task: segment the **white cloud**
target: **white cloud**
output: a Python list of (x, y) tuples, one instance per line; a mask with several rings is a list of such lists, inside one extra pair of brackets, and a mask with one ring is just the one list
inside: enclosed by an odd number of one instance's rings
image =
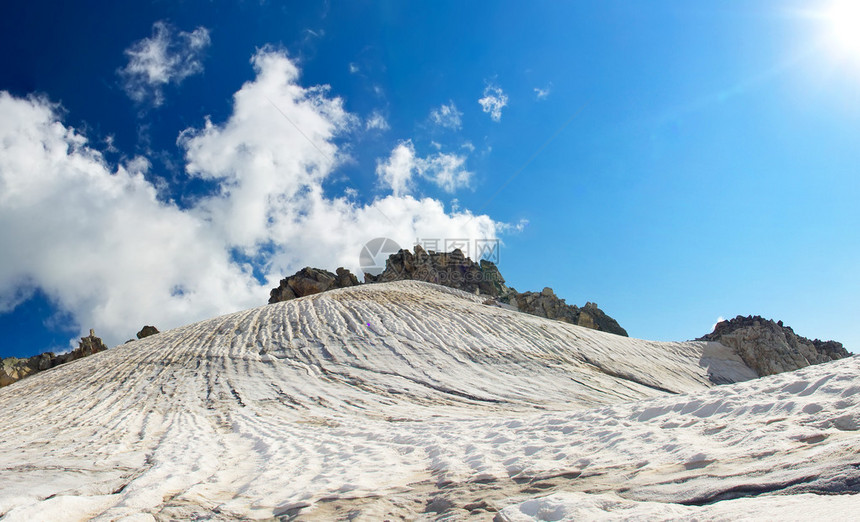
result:
[(477, 101), (481, 105), (484, 112), (489, 113), (492, 120), (498, 122), (500, 121), (502, 109), (508, 104), (508, 96), (504, 93), (500, 87), (492, 85), (488, 85), (484, 90), (482, 98)]
[(380, 182), (385, 186), (391, 189), (392, 193), (396, 196), (407, 193), (411, 190), (413, 172), (417, 170), (416, 156), (414, 147), (411, 141), (406, 141), (398, 144), (392, 151), (389, 157), (386, 161), (377, 163), (376, 173)]
[(367, 119), (365, 123), (366, 130), (387, 130), (390, 128), (388, 123), (384, 116), (378, 111), (374, 111)]
[[(88, 147), (85, 137), (57, 121), (56, 108), (43, 99), (18, 99), (0, 91), (0, 244), (4, 244), (4, 254), (0, 260), (0, 302), (8, 304), (24, 288), (40, 287), (63, 308), (71, 312), (83, 332), (92, 326), (111, 343), (123, 342), (145, 323), (169, 326), (255, 304), (260, 299), (257, 284), (244, 268), (230, 262), (227, 246), (198, 217), (157, 200), (155, 188), (143, 178), (147, 160), (137, 159), (113, 169), (107, 165), (100, 153)], [(181, 288), (185, 295), (171, 295)]]
[(149, 101), (155, 106), (161, 105), (164, 100), (163, 87), (169, 83), (180, 84), (186, 77), (203, 72), (202, 55), (211, 42), (208, 29), (200, 27), (191, 32), (176, 32), (164, 21), (154, 23), (152, 36), (138, 41), (125, 51), (129, 61), (125, 67), (118, 71), (124, 82), (124, 87), (128, 96), (137, 102)]
[[(150, 164), (145, 157), (112, 168), (81, 134), (59, 122), (60, 109), (42, 98), (20, 99), (0, 91), (0, 241), (5, 253), (0, 258), (0, 310), (9, 310), (40, 288), (73, 319), (82, 334), (92, 327), (112, 346), (129, 338), (144, 324), (154, 324), (162, 330), (227, 312), (265, 304), (269, 290), (280, 278), (308, 264), (331, 269), (342, 265), (357, 271), (360, 246), (374, 237), (385, 236), (407, 246), (417, 237), (494, 238), (500, 224), (484, 215), (476, 216), (465, 210), (446, 210), (440, 201), (406, 195), (405, 190), (367, 203), (357, 203), (354, 191), (335, 197), (324, 193), (323, 184), (340, 162), (341, 153), (333, 141), (358, 121), (326, 87), (301, 87), (298, 68), (284, 54), (265, 49), (253, 56), (256, 77), (235, 93), (232, 115), (223, 123), (206, 122), (199, 128), (186, 130), (178, 141), (186, 152), (187, 170), (191, 175), (214, 181), (220, 189), (184, 210), (158, 199), (156, 188), (143, 177)], [(462, 186), (468, 176), (459, 157), (441, 154), (420, 159), (406, 143), (417, 173), (444, 187)], [(237, 260), (236, 251), (253, 260), (265, 282), (253, 278), (251, 266)]]
[(497, 232), (504, 234), (520, 233), (524, 231), (527, 227), (529, 223), (529, 219), (520, 219), (516, 224), (502, 223), (497, 223)]
[(468, 186), (472, 175), (472, 173), (464, 169), (466, 157), (453, 154), (438, 153), (424, 159), (419, 162), (419, 172), (425, 177), (447, 192), (452, 193), (459, 188)]
[(387, 160), (378, 162), (376, 172), (379, 180), (385, 187), (390, 188), (395, 196), (408, 193), (413, 189), (415, 177), (418, 176), (435, 184), (447, 192), (451, 193), (458, 189), (469, 185), (473, 173), (464, 169), (466, 157), (454, 154), (438, 153), (423, 158), (417, 156), (414, 146), (410, 139), (398, 144), (392, 151)]
[(541, 100), (546, 99), (549, 95), (551, 91), (551, 84), (544, 88), (539, 88), (535, 87), (534, 90), (536, 97), (536, 99)]
[(254, 81), (246, 83), (234, 96), (233, 113), (225, 123), (217, 125), (209, 121), (200, 129), (186, 129), (177, 141), (186, 151), (186, 170), (190, 175), (217, 181), (221, 184), (222, 193), (215, 197), (201, 201), (198, 211), (218, 226), (229, 244), (252, 250), (258, 245), (270, 239), (280, 221), (292, 217), (301, 194), (320, 185), (322, 181), (340, 161), (337, 147), (330, 141), (338, 134), (354, 124), (355, 118), (346, 112), (341, 98), (328, 98), (328, 86), (305, 88), (298, 85), (299, 69), (281, 53), (265, 49), (258, 52), (251, 61), (258, 75)]
[(350, 74), (354, 74), (358, 73), (360, 69), (359, 68), (357, 64), (353, 63), (349, 63), (348, 67)]
[(459, 111), (453, 101), (448, 104), (444, 104), (437, 108), (430, 111), (430, 118), (436, 125), (456, 130), (461, 129), (461, 120), (462, 112)]

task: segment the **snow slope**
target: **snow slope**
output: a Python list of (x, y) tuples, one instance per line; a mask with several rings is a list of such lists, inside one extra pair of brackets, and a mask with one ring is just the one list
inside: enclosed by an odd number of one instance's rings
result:
[(551, 520), (582, 518), (818, 518), (829, 513), (844, 518), (860, 512), (860, 358), (853, 358), (732, 385), (713, 387), (708, 373), (718, 380), (747, 380), (755, 375), (735, 356), (715, 342), (660, 343), (620, 337), (483, 304), (483, 298), (426, 283), (398, 282), (342, 289), (221, 317), (148, 337), (45, 372), (0, 390), (0, 512), (5, 520), (269, 519), (274, 518), (374, 520), (388, 518)]

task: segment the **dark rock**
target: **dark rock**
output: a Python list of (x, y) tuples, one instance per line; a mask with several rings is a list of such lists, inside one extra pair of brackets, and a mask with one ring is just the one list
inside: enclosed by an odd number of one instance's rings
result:
[(282, 279), (278, 288), (270, 290), (270, 298), (268, 302), (270, 304), (294, 299), (297, 297), (288, 283), (288, 279)]
[[(557, 297), (551, 288), (544, 288), (540, 293), (532, 292), (519, 293), (505, 285), (505, 281), (495, 264), (487, 260), (473, 261), (457, 249), (449, 253), (425, 251), (420, 245), (416, 245), (413, 253), (404, 248), (388, 257), (384, 271), (377, 275), (364, 274), (364, 283), (376, 283), (406, 280), (424, 281), (454, 288), (473, 294), (485, 295), (491, 298), (484, 301), (485, 304), (510, 308), (534, 315), (562, 321), (627, 337), (627, 332), (612, 318), (599, 309), (596, 304), (588, 302), (583, 308), (566, 304), (564, 300)], [(279, 287), (270, 291), (270, 304), (332, 289), (359, 285), (357, 278), (346, 269), (338, 268), (336, 274), (320, 269), (306, 267), (294, 275), (281, 280)]]
[(62, 363), (68, 362), (82, 358), (108, 349), (107, 347), (100, 338), (94, 335), (94, 330), (90, 329), (90, 335), (86, 337), (82, 337), (78, 347), (67, 354), (60, 355), (56, 358), (63, 358)]
[(561, 321), (622, 336), (628, 336), (626, 330), (621, 327), (616, 320), (604, 313), (595, 303), (587, 302), (585, 306), (580, 308), (575, 305), (567, 305), (564, 299), (559, 299), (551, 288), (544, 288), (540, 293), (534, 292), (526, 292), (520, 293), (510, 288), (509, 302), (515, 305), (520, 311), (538, 316)]
[(547, 287), (540, 292), (519, 293), (515, 289), (505, 286), (505, 281), (495, 264), (486, 260), (474, 263), (459, 250), (447, 253), (426, 252), (421, 246), (416, 245), (414, 254), (404, 249), (388, 257), (384, 271), (378, 276), (365, 275), (365, 281), (370, 283), (403, 280), (419, 280), (456, 288), (467, 292), (489, 296), (501, 302), (515, 306), (519, 311), (624, 336), (628, 333), (614, 320), (592, 303), (588, 303), (581, 309), (574, 305), (567, 305), (564, 300), (557, 297), (552, 289)]
[(840, 342), (832, 341), (811, 340), (798, 335), (781, 321), (777, 322), (757, 316), (738, 317), (717, 323), (713, 332), (696, 340), (715, 341), (735, 350), (745, 364), (762, 376), (791, 371), (811, 365), (844, 358), (851, 355)]
[(159, 333), (159, 330), (155, 326), (145, 325), (136, 335), (138, 339), (142, 339), (149, 336), (154, 335)]
[(346, 269), (342, 267), (338, 267), (336, 270), (335, 288), (341, 288), (353, 286), (356, 286), (360, 284), (356, 276)]
[(51, 352), (46, 352), (26, 359), (8, 358), (0, 360), (0, 388), (39, 372), (44, 371), (62, 364), (89, 356), (108, 349), (102, 340), (94, 335), (94, 331), (90, 329), (90, 335), (82, 338), (77, 348), (68, 353), (57, 355)]
[(456, 506), (450, 499), (441, 496), (437, 496), (429, 500), (425, 509), (425, 513), (434, 513), (441, 514), (446, 512), (450, 510)]
[(322, 292), (332, 289), (359, 285), (358, 279), (350, 271), (343, 268), (338, 268), (335, 274), (325, 270), (309, 267), (305, 267), (293, 275), (281, 280), (279, 286), (270, 292), (269, 304), (272, 304)]
[(388, 257), (385, 270), (376, 277), (365, 273), (365, 282), (371, 283), (404, 280), (415, 280), (429, 282), (462, 290), (471, 293), (499, 297), (507, 296), (508, 291), (505, 282), (494, 263), (483, 259), (477, 263), (468, 258), (458, 248), (449, 253), (426, 252), (420, 245), (416, 245), (414, 254), (404, 248)]

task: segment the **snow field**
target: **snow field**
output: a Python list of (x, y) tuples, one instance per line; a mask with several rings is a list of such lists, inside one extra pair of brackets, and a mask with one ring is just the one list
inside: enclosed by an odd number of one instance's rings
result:
[(148, 520), (165, 518), (262, 519), (285, 515), (311, 519), (462, 518), (473, 515), (504, 520), (558, 520), (566, 518), (728, 518), (767, 511), (805, 518), (798, 506), (815, 506), (815, 513), (850, 513), (845, 506), (860, 505), (857, 495), (829, 495), (856, 489), (860, 478), (860, 361), (857, 357), (766, 378), (714, 388), (707, 374), (738, 382), (754, 375), (736, 356), (714, 342), (661, 343), (621, 337), (484, 305), (483, 298), (426, 283), (398, 282), (338, 290), (216, 318), (152, 336), (40, 374), (0, 390), (0, 407), (6, 415), (0, 434), (0, 513), (4, 520)]

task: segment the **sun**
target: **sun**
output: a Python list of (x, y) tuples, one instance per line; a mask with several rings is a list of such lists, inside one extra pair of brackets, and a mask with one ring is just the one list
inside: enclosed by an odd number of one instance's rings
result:
[(860, 57), (860, 0), (835, 0), (827, 9), (825, 14), (829, 27), (828, 31), (833, 42), (839, 51), (858, 57)]

